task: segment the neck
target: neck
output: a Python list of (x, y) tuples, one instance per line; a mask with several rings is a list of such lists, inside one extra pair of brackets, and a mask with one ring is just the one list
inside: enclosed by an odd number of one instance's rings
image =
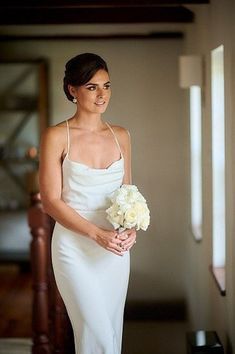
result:
[(102, 122), (101, 114), (94, 113), (94, 114), (83, 112), (76, 112), (76, 114), (74, 116), (74, 122), (76, 125), (78, 127), (85, 130), (93, 131), (97, 131), (103, 128), (104, 124), (103, 120)]

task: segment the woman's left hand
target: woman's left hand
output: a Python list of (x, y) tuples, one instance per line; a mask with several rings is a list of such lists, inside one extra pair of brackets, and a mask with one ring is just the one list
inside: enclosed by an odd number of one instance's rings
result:
[(116, 236), (121, 240), (122, 240), (121, 244), (118, 245), (124, 249), (122, 250), (127, 251), (131, 249), (132, 247), (136, 242), (136, 229), (134, 228), (130, 228), (132, 229), (127, 229), (122, 232)]

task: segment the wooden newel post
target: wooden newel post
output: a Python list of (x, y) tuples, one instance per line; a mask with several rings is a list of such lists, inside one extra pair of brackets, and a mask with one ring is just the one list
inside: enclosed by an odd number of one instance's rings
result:
[(28, 212), (28, 222), (31, 232), (32, 237), (31, 246), (31, 262), (32, 276), (33, 298), (32, 322), (33, 338), (32, 354), (50, 354), (49, 332), (48, 315), (48, 276), (47, 272), (48, 268), (48, 253), (49, 247), (48, 243), (50, 240), (49, 233), (50, 235), (50, 227), (49, 220), (43, 210), (39, 193), (31, 194), (30, 206)]
[(32, 354), (74, 354), (75, 352), (73, 333), (72, 327), (64, 304), (56, 285), (52, 266), (51, 255), (51, 240), (55, 222), (49, 215), (44, 212), (39, 193), (31, 193), (30, 206), (28, 212), (28, 222), (31, 232), (32, 237), (31, 246), (31, 260), (33, 295), (33, 307), (32, 312), (33, 316), (32, 321), (33, 341)]
[(73, 332), (70, 320), (68, 316), (66, 308), (57, 287), (55, 280), (54, 273), (52, 268), (51, 253), (51, 239), (52, 233), (54, 226), (54, 220), (48, 216), (51, 229), (49, 237), (48, 252), (48, 261), (49, 265), (48, 270), (48, 279), (49, 287), (48, 285), (49, 297), (49, 314), (49, 332), (51, 353), (56, 354), (74, 354), (75, 350)]

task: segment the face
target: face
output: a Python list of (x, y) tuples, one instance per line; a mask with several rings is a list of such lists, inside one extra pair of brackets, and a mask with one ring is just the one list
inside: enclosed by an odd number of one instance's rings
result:
[(94, 76), (84, 85), (77, 88), (75, 87), (69, 86), (69, 89), (72, 96), (77, 98), (79, 111), (84, 111), (88, 113), (101, 113), (105, 112), (109, 102), (111, 94), (110, 81), (108, 73), (104, 70), (98, 70)]

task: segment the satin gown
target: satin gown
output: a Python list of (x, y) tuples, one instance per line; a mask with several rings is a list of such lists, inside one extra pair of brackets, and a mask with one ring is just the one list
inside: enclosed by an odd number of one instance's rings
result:
[[(73, 329), (76, 354), (120, 354), (122, 345), (123, 321), (124, 308), (129, 281), (130, 259), (129, 251), (125, 252), (123, 256), (119, 256), (103, 248), (86, 236), (73, 232), (56, 222), (52, 238), (52, 262), (56, 283), (65, 304)], [(110, 125), (106, 122), (120, 151), (120, 159), (114, 162), (107, 168), (101, 169), (91, 168), (86, 165), (69, 159), (70, 138), (68, 120), (67, 122), (68, 151), (62, 166), (63, 181), (62, 196), (63, 201), (74, 209), (82, 216), (93, 223), (105, 229), (114, 229), (106, 218), (106, 210), (110, 204), (109, 198), (115, 190), (121, 186), (124, 174), (124, 159), (117, 138)]]

